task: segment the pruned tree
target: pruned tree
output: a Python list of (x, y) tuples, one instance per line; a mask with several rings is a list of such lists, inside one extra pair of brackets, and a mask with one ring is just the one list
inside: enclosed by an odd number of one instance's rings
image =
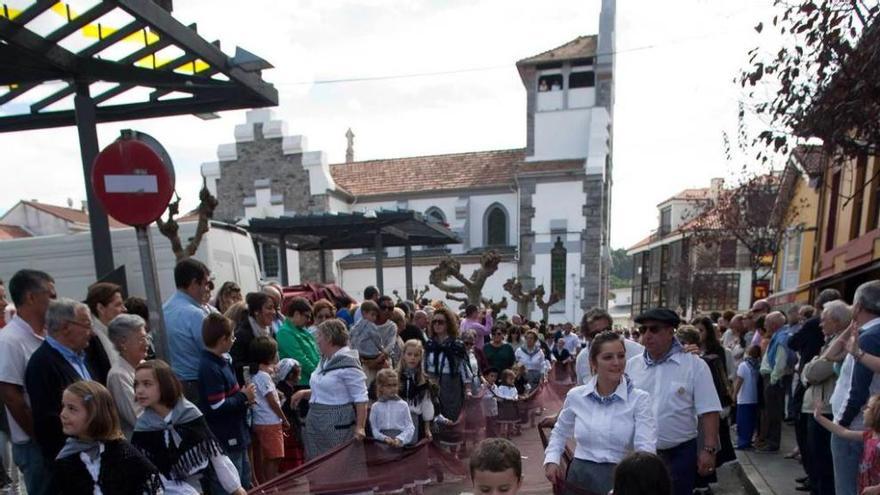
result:
[(172, 249), (177, 261), (192, 257), (196, 252), (204, 235), (209, 229), (209, 223), (219, 202), (209, 191), (204, 181), (199, 195), (200, 201), (197, 209), (198, 215), (198, 222), (195, 234), (184, 247), (179, 234), (179, 225), (175, 217), (179, 214), (180, 199), (179, 195), (168, 207), (168, 216), (166, 220), (160, 218), (155, 221), (161, 234), (170, 240)]
[(535, 288), (535, 299), (537, 305), (542, 312), (542, 319), (545, 323), (549, 322), (549, 308), (560, 300), (559, 294), (555, 292), (551, 293), (547, 301), (544, 300), (545, 292), (543, 284)]
[(482, 298), (483, 306), (492, 310), (492, 314), (496, 315), (500, 314), (501, 310), (506, 309), (508, 305), (507, 297), (503, 297), (500, 301), (496, 302), (492, 299)]
[[(770, 47), (757, 47), (749, 51), (749, 64), (737, 78), (745, 90), (748, 107), (767, 126), (751, 137), (758, 149), (754, 156), (762, 163), (767, 163), (775, 153), (787, 154), (798, 145), (796, 136), (822, 138), (825, 151), (834, 156), (834, 162), (877, 153), (880, 142), (880, 122), (877, 118), (880, 102), (880, 26), (877, 16), (880, 8), (877, 0), (775, 0), (776, 13), (766, 23), (774, 44)], [(760, 34), (765, 29), (765, 21), (754, 26)]]
[[(419, 301), (429, 290), (429, 286), (425, 285), (423, 289), (413, 288), (413, 301)], [(403, 302), (405, 299), (401, 297), (398, 290), (394, 289), (392, 293), (395, 297), (397, 303)]]
[(529, 309), (529, 305), (534, 301), (542, 312), (544, 321), (547, 322), (549, 317), (549, 308), (560, 300), (560, 296), (556, 293), (552, 293), (547, 301), (543, 301), (546, 294), (544, 286), (540, 285), (533, 289), (528, 291), (523, 291), (522, 283), (517, 278), (510, 278), (505, 281), (503, 288), (510, 294), (512, 299), (521, 304), (526, 308), (527, 313)]
[[(460, 302), (464, 304), (473, 304), (478, 306), (483, 303), (482, 291), (487, 279), (496, 272), (501, 261), (501, 256), (496, 250), (491, 250), (484, 253), (481, 257), (479, 267), (473, 271), (469, 278), (461, 273), (461, 263), (454, 258), (448, 256), (441, 261), (438, 266), (432, 269), (429, 275), (429, 283), (444, 292), (447, 299)], [(450, 278), (456, 280), (458, 284), (448, 282)]]

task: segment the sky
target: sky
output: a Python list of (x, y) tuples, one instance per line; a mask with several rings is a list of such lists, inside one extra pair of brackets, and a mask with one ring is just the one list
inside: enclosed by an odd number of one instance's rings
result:
[[(276, 85), (281, 97), (275, 116), (287, 122), (288, 133), (306, 135), (309, 150), (325, 150), (331, 163), (345, 161), (346, 129), (354, 131), (357, 160), (525, 147), (525, 93), (514, 62), (598, 30), (600, 0), (320, 0), (276, 1), (177, 0), (173, 16), (185, 24), (197, 21), (199, 33), (210, 41), (221, 39), (223, 52), (233, 55), (236, 44), (268, 60), (276, 68), (263, 72), (264, 79)], [(753, 27), (770, 14), (769, 0), (677, 0), (673, 2), (622, 0), (617, 4), (611, 247), (629, 247), (657, 227), (657, 204), (682, 189), (708, 186), (711, 177), (734, 179), (737, 166), (724, 161), (722, 133), (735, 134), (741, 89), (732, 80), (747, 61), (746, 52), (760, 41)], [(86, 197), (75, 127), (0, 134), (0, 213), (24, 198), (55, 204), (79, 204)], [(234, 142), (234, 126), (244, 122), (244, 111), (230, 111), (209, 122), (186, 116), (98, 125), (99, 146), (107, 146), (126, 128), (138, 129), (158, 139), (172, 156), (184, 208), (197, 204), (201, 163), (215, 161), (217, 145)], [(341, 83), (319, 83), (328, 80), (377, 77), (382, 79)], [(17, 113), (23, 108), (6, 106), (0, 112)], [(56, 108), (73, 105), (64, 100)]]

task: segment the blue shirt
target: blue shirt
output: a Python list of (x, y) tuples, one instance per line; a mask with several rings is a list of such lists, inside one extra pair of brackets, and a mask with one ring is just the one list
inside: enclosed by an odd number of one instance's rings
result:
[[(880, 383), (875, 383), (874, 378), (875, 374), (871, 369), (860, 363), (856, 362), (853, 368), (852, 378), (845, 408), (838, 423), (848, 429), (855, 420), (859, 427), (854, 429), (861, 429), (862, 417), (862, 410), (871, 395), (880, 391)], [(876, 318), (863, 325), (859, 331), (858, 343), (861, 350), (874, 355), (880, 355), (880, 318)]]
[(203, 321), (208, 314), (208, 310), (189, 295), (179, 290), (163, 304), (163, 309), (167, 333), (170, 363), (173, 370), (180, 380), (187, 381), (194, 381), (198, 379), (200, 359), (204, 345), (202, 338), (202, 327)]
[(61, 354), (64, 358), (73, 368), (82, 379), (87, 380), (91, 380), (92, 379), (85, 362), (85, 352), (81, 351), (77, 353), (62, 344), (55, 339), (48, 335), (47, 335), (45, 339), (50, 346)]

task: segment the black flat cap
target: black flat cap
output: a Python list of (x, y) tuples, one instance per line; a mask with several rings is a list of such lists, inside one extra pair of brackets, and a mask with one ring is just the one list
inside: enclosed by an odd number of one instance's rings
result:
[(678, 326), (681, 322), (679, 316), (673, 311), (667, 308), (655, 308), (644, 312), (636, 317), (634, 321), (639, 324), (648, 321), (655, 321), (667, 324), (674, 327)]

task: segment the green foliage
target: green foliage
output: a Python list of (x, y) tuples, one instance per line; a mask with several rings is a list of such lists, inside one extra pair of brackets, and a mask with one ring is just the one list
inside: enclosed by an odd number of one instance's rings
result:
[[(625, 249), (620, 248), (612, 250), (612, 266), (610, 274), (611, 284), (613, 288), (618, 288), (631, 286), (633, 265), (632, 256), (627, 255)], [(615, 285), (615, 278), (620, 284), (621, 282), (625, 285)]]

